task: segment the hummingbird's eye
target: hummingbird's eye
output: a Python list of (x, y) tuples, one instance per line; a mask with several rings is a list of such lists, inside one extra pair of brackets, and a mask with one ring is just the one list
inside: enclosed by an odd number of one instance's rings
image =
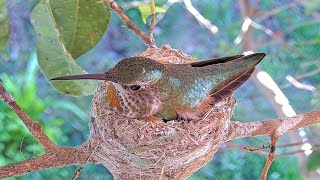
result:
[(130, 89), (135, 90), (135, 91), (140, 89), (142, 87), (139, 85), (132, 85), (131, 84)]

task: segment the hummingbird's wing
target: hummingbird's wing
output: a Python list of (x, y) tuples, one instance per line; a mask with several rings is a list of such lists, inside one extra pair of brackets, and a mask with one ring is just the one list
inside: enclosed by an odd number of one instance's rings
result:
[[(225, 57), (204, 61), (189, 64), (189, 66), (197, 69), (200, 68), (206, 68), (206, 70), (212, 72), (228, 72), (223, 79), (220, 79), (220, 81), (209, 93), (211, 97), (214, 97), (215, 102), (220, 100), (227, 96), (231, 95), (233, 91), (240, 87), (243, 83), (247, 81), (252, 74), (254, 70), (256, 65), (262, 60), (266, 53), (256, 53), (245, 56), (243, 55), (238, 55), (229, 57)], [(213, 77), (217, 75), (214, 73)], [(203, 69), (199, 71), (204, 71)]]

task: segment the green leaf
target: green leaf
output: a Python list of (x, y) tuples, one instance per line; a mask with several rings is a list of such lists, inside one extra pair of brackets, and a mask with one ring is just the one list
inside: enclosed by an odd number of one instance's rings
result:
[(104, 1), (99, 2), (95, 0), (50, 0), (49, 4), (58, 29), (63, 41), (66, 48), (73, 58), (75, 59), (95, 46), (101, 38), (106, 30), (109, 22), (110, 16), (110, 11), (108, 3)]
[(320, 151), (313, 151), (308, 158), (307, 165), (307, 167), (309, 171), (314, 171), (320, 167)]
[[(77, 65), (62, 43), (58, 29), (56, 29), (56, 23), (52, 15), (50, 8), (46, 3), (42, 1), (35, 7), (32, 13), (31, 18), (32, 24), (36, 32), (37, 39), (36, 41), (38, 58), (38, 62), (41, 69), (46, 78), (49, 79), (60, 76), (75, 74), (82, 74), (86, 73), (81, 67)], [(96, 82), (90, 81), (78, 80), (80, 81), (50, 81), (51, 85), (60, 91), (66, 94), (77, 96), (88, 95), (92, 94), (95, 90), (96, 86)]]
[[(139, 11), (140, 10), (142, 18), (142, 20), (144, 23), (145, 25), (146, 23), (147, 17), (151, 15), (152, 14), (151, 11), (150, 6), (149, 4), (146, 4), (138, 6)], [(166, 9), (165, 9), (161, 7), (155, 6), (155, 13), (162, 13), (166, 12)]]
[(6, 45), (8, 40), (10, 29), (9, 23), (7, 10), (6, 5), (4, 0), (1, 0), (0, 3), (0, 35), (0, 50), (1, 52)]

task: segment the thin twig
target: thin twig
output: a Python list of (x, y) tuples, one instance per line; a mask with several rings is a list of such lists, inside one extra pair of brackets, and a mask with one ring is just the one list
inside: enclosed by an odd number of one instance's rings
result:
[(287, 29), (286, 34), (292, 33), (294, 31), (299, 28), (303, 26), (306, 26), (318, 24), (320, 23), (320, 19), (313, 19), (315, 20), (308, 21), (302, 22), (304, 23), (295, 24), (292, 26), (287, 28), (288, 30)]
[[(275, 158), (280, 158), (285, 156), (292, 155), (299, 153), (304, 153), (307, 151), (303, 149), (298, 149), (300, 150), (291, 151), (278, 154), (275, 154)], [(269, 147), (263, 147), (265, 148), (261, 148), (257, 151), (249, 151), (252, 152), (265, 156), (268, 156), (268, 153), (264, 152), (265, 151), (260, 151), (260, 150), (268, 148), (271, 148)], [(313, 146), (310, 150), (309, 148), (310, 151), (315, 151), (320, 149), (320, 145), (315, 145), (317, 146)], [(230, 147), (232, 148), (243, 149), (243, 147), (239, 147), (241, 146), (237, 147)], [(279, 146), (277, 146), (277, 149), (281, 147)], [(258, 148), (257, 146), (256, 148)]]
[(270, 145), (266, 146), (256, 147), (243, 147), (244, 150), (252, 152), (253, 151), (257, 151), (262, 150), (268, 148), (270, 148)]
[[(255, 151), (259, 151), (270, 148), (270, 145), (266, 146), (265, 145), (259, 146), (244, 146), (231, 143), (228, 142), (226, 146), (226, 147), (223, 148), (223, 150), (228, 149), (235, 149), (244, 150), (252, 152)], [(314, 149), (316, 147), (320, 147), (320, 142), (310, 141), (303, 141), (301, 142), (293, 143), (289, 144), (279, 145), (278, 144), (277, 149), (282, 148), (286, 148), (296, 146), (300, 146), (307, 143), (311, 144), (313, 148), (311, 149)], [(301, 150), (301, 152), (305, 152), (307, 150)], [(283, 154), (279, 154), (275, 156), (277, 157), (280, 155), (280, 156)]]
[[(304, 78), (312, 76), (316, 74), (320, 73), (320, 68), (317, 68), (317, 69), (310, 71), (306, 73), (295, 76), (294, 79), (299, 80), (303, 79)], [(289, 83), (285, 83), (287, 84), (281, 85), (280, 86), (281, 90), (283, 88), (287, 88), (291, 86), (293, 84)]]
[(39, 123), (35, 121), (34, 121), (23, 111), (12, 97), (7, 91), (1, 82), (0, 83), (0, 98), (4, 100), (8, 105), (18, 116), (23, 122), (24, 124), (35, 138), (37, 139), (44, 148), (46, 151), (50, 149), (53, 149), (57, 147), (44, 133)]
[(257, 22), (260, 22), (265, 20), (271, 16), (275, 15), (279, 13), (284, 10), (291, 8), (292, 8), (297, 5), (295, 4), (298, 3), (294, 1), (288, 4), (285, 4), (281, 6), (279, 6), (273, 9), (269, 10), (265, 13), (261, 15), (261, 16), (257, 18)]
[(224, 151), (226, 149), (237, 149), (241, 150), (250, 151), (250, 152), (262, 150), (270, 147), (268, 146), (263, 146), (265, 145), (259, 146), (245, 146), (237, 145), (232, 143), (228, 143), (221, 151)]
[(71, 180), (73, 180), (77, 179), (77, 178), (81, 172), (84, 168), (83, 164), (82, 166), (78, 167), (71, 178)]
[(154, 44), (155, 40), (154, 39), (153, 33), (155, 25), (155, 4), (154, 0), (150, 0), (150, 5), (151, 15), (151, 19), (149, 31), (149, 37), (153, 44)]
[(183, 1), (185, 5), (185, 6), (190, 13), (198, 20), (198, 22), (205, 26), (212, 34), (216, 34), (218, 31), (218, 30), (217, 26), (213, 25), (210, 21), (203, 17), (193, 6), (190, 0), (183, 0)]
[(320, 110), (316, 110), (307, 113), (298, 115), (291, 117), (282, 118), (269, 120), (265, 121), (249, 122), (245, 123), (235, 122), (231, 122), (229, 129), (229, 134), (225, 137), (228, 138), (224, 141), (226, 142), (230, 140), (241, 138), (254, 136), (261, 135), (266, 135), (270, 134), (274, 131), (277, 130), (285, 132), (292, 130), (301, 128), (303, 127), (320, 123)]
[[(279, 154), (276, 155), (276, 158), (281, 157), (282, 157), (295, 154), (300, 153), (305, 153), (306, 150), (301, 149), (299, 150), (288, 152), (283, 153)], [(318, 150), (320, 149), (320, 146), (315, 146), (311, 149), (309, 149), (313, 151)]]
[(250, 25), (251, 26), (264, 32), (268, 35), (272, 37), (276, 40), (281, 42), (282, 43), (281, 39), (274, 37), (274, 32), (268, 28), (262, 25), (257, 23), (254, 21), (249, 17), (245, 17), (242, 26), (241, 30), (234, 41), (235, 44), (239, 44), (242, 40), (244, 35), (249, 29)]
[(77, 168), (72, 177), (71, 180), (73, 180), (77, 179), (77, 178), (81, 172), (84, 168), (84, 165), (89, 163), (93, 154), (96, 152), (97, 152), (97, 148), (99, 147), (101, 143), (96, 141), (95, 139), (93, 140), (92, 141), (92, 142), (90, 146), (92, 148), (91, 146), (94, 145), (95, 145), (94, 150), (92, 150), (86, 161), (79, 167)]
[(276, 142), (277, 142), (281, 134), (275, 133), (274, 133), (270, 135), (271, 141), (270, 147), (270, 151), (267, 158), (266, 162), (261, 174), (260, 179), (262, 180), (266, 180), (268, 171), (269, 170), (272, 163), (274, 159), (275, 155), (276, 146)]
[(109, 4), (111, 9), (115, 11), (118, 15), (126, 24), (129, 29), (133, 31), (136, 35), (140, 37), (143, 42), (149, 47), (156, 47), (154, 43), (150, 38), (135, 25), (125, 14), (120, 6), (113, 0), (108, 0)]
[(293, 78), (291, 75), (286, 75), (286, 79), (294, 86), (297, 88), (305, 90), (312, 91), (312, 92), (316, 91), (316, 87), (313, 86), (308, 84), (302, 83)]

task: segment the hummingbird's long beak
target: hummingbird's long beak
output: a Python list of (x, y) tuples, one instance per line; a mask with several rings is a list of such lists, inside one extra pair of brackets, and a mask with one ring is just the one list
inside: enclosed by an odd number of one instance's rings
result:
[(109, 77), (107, 77), (105, 73), (101, 73), (99, 74), (88, 74), (74, 75), (58, 77), (50, 79), (51, 80), (78, 80), (85, 79), (102, 80), (117, 82), (115, 80)]

